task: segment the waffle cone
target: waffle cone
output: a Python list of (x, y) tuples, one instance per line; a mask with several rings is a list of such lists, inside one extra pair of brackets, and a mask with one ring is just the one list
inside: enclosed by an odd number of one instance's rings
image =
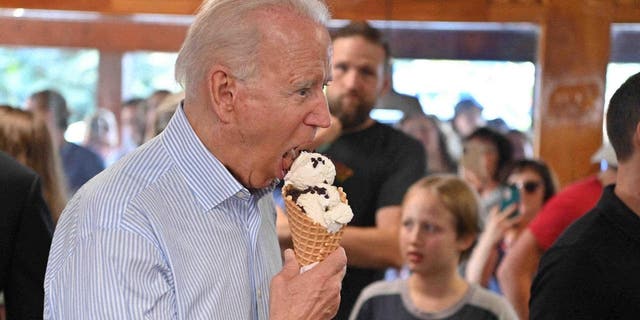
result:
[[(302, 210), (292, 199), (288, 192), (291, 186), (285, 186), (282, 191), (284, 200), (293, 242), (294, 250), (298, 263), (303, 266), (322, 261), (331, 253), (339, 247), (344, 229), (344, 225), (339, 231), (333, 233), (328, 232), (326, 228), (313, 220), (305, 214)], [(342, 202), (347, 203), (346, 196), (342, 188), (338, 188)]]

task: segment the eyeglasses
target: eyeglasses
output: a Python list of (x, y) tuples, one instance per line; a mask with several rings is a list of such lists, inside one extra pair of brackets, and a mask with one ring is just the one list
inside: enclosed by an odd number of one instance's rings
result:
[(537, 181), (526, 181), (522, 183), (515, 183), (514, 185), (520, 190), (524, 190), (524, 192), (528, 193), (532, 193), (536, 192), (541, 185), (541, 182)]

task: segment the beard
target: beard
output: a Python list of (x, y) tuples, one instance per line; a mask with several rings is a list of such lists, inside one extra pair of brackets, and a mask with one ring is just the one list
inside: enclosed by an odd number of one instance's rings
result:
[(352, 94), (352, 96), (358, 99), (355, 103), (347, 104), (346, 105), (344, 97), (348, 94), (341, 94), (343, 95), (333, 96), (327, 95), (327, 98), (331, 114), (339, 119), (342, 125), (343, 130), (349, 130), (357, 127), (366, 122), (370, 117), (369, 115), (376, 101), (369, 101), (357, 94)]

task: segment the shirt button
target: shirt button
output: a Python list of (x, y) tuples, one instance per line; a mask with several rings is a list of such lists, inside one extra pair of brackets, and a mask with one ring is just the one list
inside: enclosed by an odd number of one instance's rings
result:
[(263, 299), (262, 298), (261, 290), (257, 290), (256, 295), (257, 295), (257, 299), (259, 300)]
[(236, 196), (239, 198), (243, 200), (247, 200), (249, 198), (250, 194), (247, 192), (243, 190), (238, 192), (237, 191)]

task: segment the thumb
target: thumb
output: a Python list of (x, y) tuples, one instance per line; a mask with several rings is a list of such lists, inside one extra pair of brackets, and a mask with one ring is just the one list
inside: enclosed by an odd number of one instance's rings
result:
[(281, 273), (284, 277), (289, 279), (299, 275), (300, 271), (300, 267), (297, 261), (293, 249), (286, 249), (284, 252), (284, 263), (283, 268)]

